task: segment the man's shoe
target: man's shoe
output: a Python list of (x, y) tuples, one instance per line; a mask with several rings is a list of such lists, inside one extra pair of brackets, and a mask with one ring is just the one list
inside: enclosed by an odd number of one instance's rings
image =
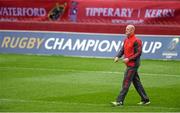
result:
[(150, 101), (142, 101), (137, 104), (139, 105), (149, 105), (150, 103)]
[(124, 104), (121, 102), (112, 102), (110, 103), (114, 106), (122, 106)]

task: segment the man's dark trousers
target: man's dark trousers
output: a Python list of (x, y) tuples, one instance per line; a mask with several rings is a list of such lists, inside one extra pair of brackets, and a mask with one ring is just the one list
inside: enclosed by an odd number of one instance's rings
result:
[(144, 89), (142, 85), (137, 71), (138, 69), (138, 67), (127, 67), (127, 68), (124, 74), (124, 78), (122, 86), (122, 90), (120, 92), (119, 96), (117, 98), (117, 102), (124, 102), (125, 97), (128, 91), (131, 84), (132, 81), (133, 83), (135, 88), (138, 93), (141, 97), (141, 101), (149, 101), (149, 98), (148, 98)]

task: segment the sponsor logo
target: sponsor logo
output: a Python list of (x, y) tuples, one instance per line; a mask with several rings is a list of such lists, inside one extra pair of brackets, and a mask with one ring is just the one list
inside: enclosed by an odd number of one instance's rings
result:
[[(34, 17), (32, 18), (37, 17), (44, 17), (47, 13), (45, 8), (41, 7), (40, 8), (36, 7), (35, 8), (29, 7), (0, 7), (0, 21), (13, 21), (24, 20), (28, 20), (24, 18), (30, 17), (30, 18)], [(19, 18), (22, 17), (21, 19)]]
[(178, 55), (177, 50), (177, 46), (179, 42), (179, 38), (177, 38), (179, 37), (173, 38), (168, 45), (168, 46), (166, 50), (167, 51), (165, 51), (161, 54), (167, 58), (169, 58), (169, 59), (173, 57), (177, 57)]
[(37, 16), (45, 16), (46, 14), (46, 9), (44, 8), (39, 8), (25, 7), (21, 8), (23, 7), (0, 7), (0, 16), (12, 16), (16, 17), (19, 16), (26, 16), (30, 17)]
[(78, 2), (74, 1), (72, 1), (71, 4), (69, 14), (69, 20), (73, 22), (76, 22), (77, 18), (77, 13), (78, 9), (77, 8)]
[(67, 4), (65, 1), (65, 3), (60, 5), (59, 3), (56, 3), (56, 5), (53, 9), (49, 11), (48, 16), (49, 19), (54, 21), (59, 20), (60, 20), (64, 13), (66, 9)]
[(5, 36), (3, 39), (2, 43), (1, 44), (1, 48), (11, 48), (18, 49), (16, 48), (21, 49), (32, 49), (34, 48), (39, 49), (41, 45), (44, 40), (45, 39), (34, 37), (17, 37)]
[(86, 8), (86, 16), (96, 16), (111, 17), (132, 17), (133, 9), (134, 8)]

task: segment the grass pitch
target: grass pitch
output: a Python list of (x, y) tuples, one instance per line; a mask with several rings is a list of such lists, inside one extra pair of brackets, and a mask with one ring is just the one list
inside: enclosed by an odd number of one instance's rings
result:
[(141, 80), (151, 101), (151, 104), (147, 106), (140, 106), (136, 104), (140, 101), (140, 98), (132, 84), (125, 100), (125, 105), (122, 107), (113, 107), (109, 104), (112, 100), (113, 102), (120, 91), (125, 67), (121, 62), (115, 64), (112, 59), (84, 58), (73, 57), (53, 56), (20, 55), (12, 54), (0, 54), (0, 111), (3, 112), (51, 112), (116, 112), (123, 111), (128, 112), (132, 111), (139, 112), (154, 112), (158, 111), (165, 112), (180, 112), (180, 61), (170, 61), (148, 60), (142, 60), (141, 66), (139, 70)]

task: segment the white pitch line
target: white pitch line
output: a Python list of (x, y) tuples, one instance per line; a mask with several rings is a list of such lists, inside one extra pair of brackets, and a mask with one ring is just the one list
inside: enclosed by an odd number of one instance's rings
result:
[[(72, 70), (66, 69), (68, 70), (64, 69), (58, 69), (44, 68), (38, 68), (24, 67), (0, 67), (0, 70), (18, 70), (16, 69), (20, 70), (18, 69), (30, 70), (34, 70), (49, 71), (56, 71), (71, 72), (82, 72), (89, 73), (87, 72), (99, 73), (103, 73), (106, 74), (104, 73), (113, 74), (123, 74), (123, 72), (119, 72), (105, 71), (95, 71), (81, 70)], [(157, 76), (155, 77), (160, 76), (173, 77), (171, 76), (176, 77), (180, 77), (180, 75), (174, 74), (164, 74), (160, 73), (162, 74), (155, 73), (157, 74), (153, 73), (141, 73), (139, 74), (144, 75)]]
[[(5, 99), (0, 99), (0, 102), (14, 102), (29, 103), (46, 103), (59, 104), (57, 103), (62, 104), (66, 105), (65, 104), (67, 105), (71, 104), (75, 105), (79, 105), (94, 106), (105, 106), (106, 108), (107, 104), (96, 104), (90, 103), (92, 104), (88, 103), (77, 103), (71, 102), (67, 103), (69, 102), (54, 101), (50, 101), (36, 100), (31, 100), (17, 99), (9, 99), (5, 98), (7, 99), (3, 98)], [(175, 110), (179, 108), (165, 107), (149, 106), (151, 105), (145, 106), (136, 105), (138, 106), (131, 106), (133, 105), (127, 106), (126, 105), (123, 107), (129, 107), (133, 108), (136, 107), (134, 108), (141, 107), (145, 107), (157, 109), (168, 109)]]

